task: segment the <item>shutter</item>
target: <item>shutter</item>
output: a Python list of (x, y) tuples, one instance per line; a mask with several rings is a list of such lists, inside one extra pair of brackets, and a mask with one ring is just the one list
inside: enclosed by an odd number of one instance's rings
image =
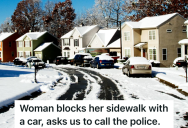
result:
[(30, 51), (30, 55), (31, 57), (31, 53)]
[(19, 47), (19, 42), (15, 42), (17, 43), (17, 47)]
[(65, 46), (65, 39), (63, 39), (63, 46)]
[(25, 42), (24, 40), (23, 44), (24, 42), (23, 46), (24, 45), (25, 48)]
[(75, 38), (74, 40), (74, 47), (75, 45)]
[(24, 58), (26, 58), (26, 52), (24, 52)]
[(19, 51), (18, 53), (18, 58), (19, 56)]
[(70, 45), (70, 38), (69, 40), (69, 47)]
[(31, 46), (31, 40), (30, 42), (30, 48)]
[(79, 45), (79, 39), (77, 40), (78, 42), (78, 47)]

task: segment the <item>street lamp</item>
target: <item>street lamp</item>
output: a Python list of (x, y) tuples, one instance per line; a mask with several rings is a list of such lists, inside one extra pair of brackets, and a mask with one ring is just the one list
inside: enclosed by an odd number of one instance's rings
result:
[[(107, 20), (105, 21), (118, 22), (119, 25), (120, 23), (120, 59), (122, 59), (122, 40), (121, 27), (121, 21), (119, 21), (109, 17), (104, 18)], [(117, 26), (118, 28), (118, 25)]]

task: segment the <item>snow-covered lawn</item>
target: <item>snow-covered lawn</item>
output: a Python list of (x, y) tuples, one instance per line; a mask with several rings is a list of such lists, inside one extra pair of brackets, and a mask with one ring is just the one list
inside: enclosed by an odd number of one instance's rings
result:
[[(104, 76), (109, 78), (115, 82), (121, 94), (123, 95), (125, 100), (174, 100), (174, 128), (179, 128), (180, 126), (184, 126), (187, 122), (183, 120), (183, 114), (188, 111), (188, 97), (180, 93), (175, 89), (165, 85), (165, 84), (159, 82), (158, 78), (168, 81), (177, 86), (184, 91), (188, 92), (188, 83), (185, 82), (185, 72), (181, 67), (177, 70), (174, 68), (158, 68), (152, 67), (153, 73), (157, 78), (146, 78), (142, 77), (138, 78), (130, 78), (125, 75), (123, 75), (121, 69), (95, 69), (88, 67), (84, 69), (96, 71)], [(4, 65), (0, 64), (0, 95), (1, 93), (0, 102), (1, 106), (9, 104), (13, 102), (13, 101), (40, 89), (46, 92), (33, 100), (48, 100), (57, 99), (61, 95), (65, 93), (69, 88), (70, 84), (72, 83), (68, 75), (64, 72), (55, 70), (51, 68), (48, 68), (41, 70), (37, 73), (37, 77), (38, 83), (34, 83), (34, 68), (31, 69), (23, 67), (16, 66), (9, 64)], [(0, 128), (14, 128), (14, 108), (10, 108), (10, 110), (4, 113), (0, 113)], [(62, 67), (81, 68), (83, 67), (78, 67), (67, 65), (59, 65), (56, 67)], [(97, 85), (92, 91), (94, 92), (99, 89)], [(90, 98), (86, 97), (87, 101), (88, 100), (96, 99), (96, 97)], [(179, 98), (185, 99), (183, 100), (178, 99), (173, 96), (181, 97)], [(87, 76), (88, 79), (93, 79), (92, 76)], [(52, 89), (53, 84), (59, 85), (53, 88)], [(56, 82), (61, 79), (59, 83)], [(123, 66), (121, 65), (115, 65), (118, 66)], [(179, 112), (178, 114), (175, 112)]]

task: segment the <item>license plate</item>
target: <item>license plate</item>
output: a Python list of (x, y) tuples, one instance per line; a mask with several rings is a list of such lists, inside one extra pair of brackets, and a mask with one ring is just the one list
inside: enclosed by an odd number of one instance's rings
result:
[(106, 66), (109, 66), (109, 64), (106, 64)]
[(145, 69), (145, 66), (138, 66), (138, 69)]

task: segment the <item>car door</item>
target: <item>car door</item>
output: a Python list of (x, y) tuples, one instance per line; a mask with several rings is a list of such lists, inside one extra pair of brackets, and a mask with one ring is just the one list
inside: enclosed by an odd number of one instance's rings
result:
[(95, 57), (94, 62), (94, 67), (97, 67), (98, 62), (99, 58), (100, 57)]

